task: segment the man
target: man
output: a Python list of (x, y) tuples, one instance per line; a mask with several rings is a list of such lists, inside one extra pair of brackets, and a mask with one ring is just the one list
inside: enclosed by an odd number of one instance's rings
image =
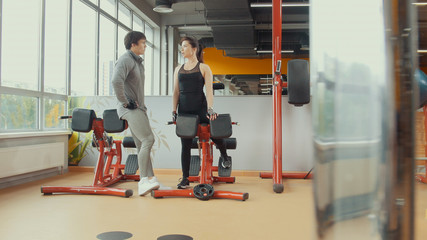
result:
[(120, 118), (127, 121), (138, 151), (138, 160), (140, 179), (138, 186), (138, 192), (140, 196), (145, 195), (153, 190), (157, 189), (161, 186), (154, 175), (152, 164), (150, 156), (151, 149), (154, 143), (154, 138), (146, 111), (147, 109), (144, 103), (144, 86), (145, 80), (143, 59), (139, 56), (145, 54), (146, 44), (146, 36), (141, 32), (135, 31), (131, 31), (124, 37), (124, 43), (127, 50), (118, 60), (114, 68), (113, 77), (112, 81), (115, 94), (120, 104), (117, 110)]

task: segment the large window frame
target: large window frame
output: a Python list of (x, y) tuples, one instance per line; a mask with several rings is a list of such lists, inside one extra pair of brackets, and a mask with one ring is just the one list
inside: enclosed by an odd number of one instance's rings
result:
[[(61, 114), (68, 114), (68, 98), (71, 94), (72, 88), (72, 70), (72, 48), (73, 44), (72, 39), (73, 2), (78, 0), (66, 0), (68, 8), (67, 11), (67, 26), (63, 26), (67, 29), (67, 40), (66, 44), (67, 48), (66, 61), (66, 65), (64, 74), (66, 77), (66, 94), (49, 91), (45, 91), (44, 85), (45, 83), (44, 75), (45, 71), (44, 60), (45, 55), (46, 6), (50, 0), (39, 0), (41, 5), (41, 11), (39, 31), (40, 35), (39, 48), (39, 55), (37, 65), (39, 73), (37, 77), (38, 81), (38, 89), (29, 90), (24, 88), (7, 86), (2, 85), (2, 79), (0, 78), (0, 95), (5, 96), (10, 95), (20, 97), (36, 98), (36, 127), (29, 129), (19, 129), (15, 128), (9, 129), (0, 125), (0, 134), (16, 132), (26, 132), (49, 131), (66, 130), (68, 126), (64, 123), (54, 127), (46, 127), (45, 102), (53, 100), (54, 103), (58, 103), (65, 108)], [(125, 2), (118, 0), (114, 0), (115, 8), (114, 16), (102, 9), (101, 0), (79, 0), (82, 3), (88, 7), (95, 10), (97, 18), (96, 23), (96, 50), (95, 58), (96, 66), (94, 79), (95, 85), (93, 95), (96, 96), (100, 95), (99, 89), (100, 83), (99, 43), (100, 31), (100, 20), (101, 16), (106, 18), (113, 23), (115, 27), (114, 38), (114, 63), (119, 57), (119, 48), (124, 48), (122, 39), (118, 39), (118, 29), (121, 28), (127, 31), (131, 31), (134, 27), (134, 18), (136, 17), (141, 20), (144, 27), (143, 32), (147, 26), (153, 31), (157, 30), (149, 24), (141, 15)], [(119, 6), (126, 7), (130, 12), (130, 23), (123, 23), (119, 21)], [(2, 42), (3, 30), (2, 26), (3, 22), (2, 16), (0, 19), (0, 49), (8, 46), (3, 46)], [(154, 45), (153, 40), (147, 39), (147, 45), (154, 50), (157, 46)], [(145, 79), (152, 87), (155, 73), (151, 73), (151, 79)], [(0, 0), (0, 16), (3, 11), (8, 11), (3, 8), (3, 2), (8, 0)], [(153, 89), (145, 93), (147, 95), (153, 95)], [(0, 56), (0, 76), (2, 68), (2, 60)], [(150, 59), (145, 59), (153, 63), (153, 55)], [(109, 95), (103, 94), (105, 96), (112, 95), (112, 91), (109, 91)], [(153, 67), (145, 71), (154, 71)], [(2, 114), (1, 109), (1, 102), (0, 105), (0, 114)], [(141, 29), (134, 29), (140, 32)]]

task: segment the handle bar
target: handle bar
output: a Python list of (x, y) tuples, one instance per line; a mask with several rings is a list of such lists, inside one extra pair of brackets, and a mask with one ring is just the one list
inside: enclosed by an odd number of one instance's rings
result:
[(61, 120), (62, 119), (70, 119), (73, 117), (71, 116), (60, 116), (57, 118)]

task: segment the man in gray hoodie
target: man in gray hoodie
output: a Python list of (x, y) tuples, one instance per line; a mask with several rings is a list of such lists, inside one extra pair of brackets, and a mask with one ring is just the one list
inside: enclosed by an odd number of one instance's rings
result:
[(126, 120), (132, 135), (138, 151), (138, 159), (140, 178), (138, 185), (138, 193), (142, 196), (161, 186), (154, 175), (150, 154), (154, 142), (154, 138), (146, 111), (147, 109), (144, 103), (144, 88), (145, 80), (143, 59), (139, 56), (145, 54), (146, 44), (146, 36), (141, 32), (135, 31), (131, 31), (124, 37), (124, 43), (127, 50), (118, 60), (114, 68), (112, 83), (117, 98), (119, 102), (118, 111), (119, 118)]

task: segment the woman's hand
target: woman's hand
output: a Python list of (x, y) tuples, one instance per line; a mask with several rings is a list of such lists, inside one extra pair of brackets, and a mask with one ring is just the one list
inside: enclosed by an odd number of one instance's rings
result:
[(209, 107), (208, 110), (208, 116), (207, 114), (208, 119), (212, 120), (212, 121), (216, 119), (217, 117), (217, 113), (215, 112), (214, 111), (212, 107)]
[(176, 122), (177, 117), (177, 113), (178, 112), (174, 111), (172, 113), (172, 121), (175, 122)]

